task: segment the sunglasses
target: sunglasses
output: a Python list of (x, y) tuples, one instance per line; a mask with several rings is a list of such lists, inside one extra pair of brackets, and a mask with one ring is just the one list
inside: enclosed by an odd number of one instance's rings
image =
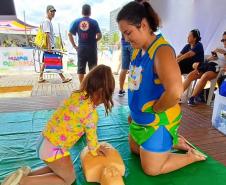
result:
[(221, 42), (225, 42), (226, 40), (226, 39), (222, 39)]

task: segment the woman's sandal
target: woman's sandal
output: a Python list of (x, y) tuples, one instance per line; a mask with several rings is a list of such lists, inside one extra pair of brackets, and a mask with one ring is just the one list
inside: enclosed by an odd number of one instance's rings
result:
[(44, 79), (39, 79), (38, 83), (44, 83), (48, 81)]
[(12, 173), (8, 176), (5, 178), (1, 184), (2, 185), (18, 185), (18, 184), (21, 180), (23, 176), (23, 171), (20, 169), (18, 169), (18, 170)]
[(73, 79), (67, 79), (69, 78), (65, 79), (62, 83), (67, 83), (71, 81)]
[(188, 145), (192, 148), (194, 149), (196, 154), (204, 157), (207, 158), (208, 156), (198, 150), (197, 147), (196, 147), (186, 139), (182, 136), (180, 134), (179, 137), (183, 139), (187, 145)]
[(28, 166), (24, 166), (19, 169), (23, 171), (23, 175), (25, 176), (29, 175), (30, 172), (31, 174), (31, 168)]
[(30, 171), (31, 173), (31, 168), (27, 166), (24, 166), (18, 169), (14, 172), (9, 175), (3, 180), (2, 185), (7, 185), (18, 184), (22, 177), (25, 176), (29, 175)]

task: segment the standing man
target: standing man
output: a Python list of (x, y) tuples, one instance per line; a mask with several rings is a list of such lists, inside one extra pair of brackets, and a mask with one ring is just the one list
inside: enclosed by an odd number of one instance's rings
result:
[(121, 71), (119, 77), (119, 83), (120, 89), (118, 95), (119, 96), (121, 97), (125, 95), (124, 85), (127, 73), (128, 72), (130, 63), (133, 50), (129, 42), (126, 41), (123, 35), (122, 36), (121, 40), (122, 50), (122, 64)]
[[(78, 55), (78, 68), (77, 72), (79, 79), (80, 83), (81, 83), (86, 73), (86, 65), (88, 61), (88, 65), (89, 69), (90, 70), (97, 65), (97, 41), (101, 40), (102, 35), (98, 24), (96, 20), (90, 18), (91, 13), (91, 9), (90, 5), (86, 4), (82, 6), (82, 13), (83, 17), (76, 20), (72, 22), (68, 35), (70, 41), (72, 45), (76, 50)], [(76, 45), (74, 40), (73, 35), (76, 36), (77, 33), (78, 35), (78, 46)]]
[[(47, 41), (47, 46), (48, 52), (52, 53), (51, 52), (54, 48), (54, 36), (53, 27), (51, 21), (55, 15), (56, 10), (53, 5), (48, 5), (46, 9), (47, 16), (46, 17), (42, 24), (42, 29), (44, 33), (46, 33), (47, 38), (46, 43)], [(42, 63), (40, 71), (39, 81), (37, 82), (42, 83), (47, 81), (43, 78), (44, 68), (45, 70), (45, 65), (46, 64)], [(61, 73), (59, 73), (59, 75), (61, 78), (63, 83), (66, 83), (72, 80), (72, 79), (65, 78), (63, 74)]]
[[(122, 36), (121, 40), (122, 50), (122, 64), (121, 71), (119, 77), (119, 91), (118, 96), (123, 97), (125, 94), (124, 85), (127, 73), (128, 72), (131, 59), (133, 51), (133, 49), (130, 44), (130, 43), (126, 41), (123, 35)], [(141, 4), (144, 2), (149, 2), (149, 0), (134, 0), (137, 2)]]

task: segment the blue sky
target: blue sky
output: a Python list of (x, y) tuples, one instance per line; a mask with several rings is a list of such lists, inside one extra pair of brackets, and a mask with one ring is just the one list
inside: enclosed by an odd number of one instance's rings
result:
[(55, 33), (59, 32), (57, 31), (57, 25), (60, 24), (61, 32), (66, 32), (69, 28), (70, 23), (75, 19), (81, 17), (81, 9), (82, 5), (86, 3), (91, 5), (92, 9), (92, 13), (91, 17), (97, 20), (101, 29), (106, 28), (104, 29), (109, 29), (110, 11), (122, 6), (130, 0), (14, 0), (17, 16), (19, 18), (23, 21), (23, 12), (25, 11), (26, 18), (26, 22), (34, 25), (38, 26), (45, 16), (46, 6), (50, 4), (55, 6), (57, 11), (55, 17), (53, 21)]

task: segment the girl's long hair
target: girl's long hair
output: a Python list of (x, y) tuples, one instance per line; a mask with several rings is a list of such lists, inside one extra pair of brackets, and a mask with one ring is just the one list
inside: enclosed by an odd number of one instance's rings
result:
[(99, 96), (102, 100), (105, 108), (106, 114), (111, 110), (114, 104), (112, 98), (115, 86), (115, 82), (114, 78), (112, 74), (111, 68), (105, 65), (99, 65), (95, 67), (85, 76), (80, 86), (79, 92), (86, 92), (86, 98), (88, 98), (92, 99), (94, 93), (100, 93)]

